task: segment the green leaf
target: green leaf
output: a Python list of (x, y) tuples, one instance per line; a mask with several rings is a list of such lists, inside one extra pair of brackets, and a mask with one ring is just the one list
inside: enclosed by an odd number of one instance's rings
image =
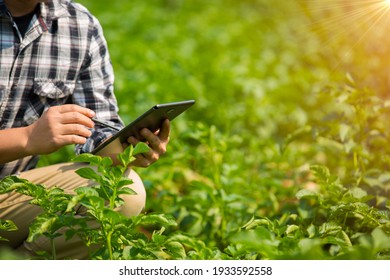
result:
[(35, 219), (30, 226), (29, 229), (30, 230), (29, 235), (27, 239), (28, 242), (31, 242), (35, 241), (38, 236), (48, 233), (52, 233), (55, 228), (55, 224), (58, 220), (58, 216), (54, 215), (50, 215), (45, 213), (36, 217)]
[(390, 249), (390, 236), (386, 235), (383, 230), (379, 228), (375, 228), (372, 232), (371, 235), (373, 239), (374, 247), (377, 251), (388, 250)]
[(351, 195), (355, 198), (358, 199), (362, 199), (366, 197), (367, 196), (367, 192), (364, 190), (360, 188), (356, 187), (350, 190)]
[(319, 228), (319, 234), (324, 235), (322, 236), (331, 235), (335, 235), (339, 233), (342, 229), (343, 228), (339, 225), (335, 223), (327, 222), (329, 223), (323, 223)]
[(102, 159), (102, 157), (88, 153), (84, 153), (82, 154), (81, 154), (72, 159), (72, 161), (77, 162), (82, 162), (89, 163), (93, 165), (98, 165), (101, 163)]
[(138, 224), (148, 225), (149, 224), (158, 224), (164, 226), (176, 226), (177, 224), (175, 219), (170, 215), (164, 214), (153, 213), (146, 215), (142, 216), (138, 222)]
[(149, 152), (150, 148), (149, 147), (146, 143), (142, 142), (139, 142), (134, 148), (133, 152), (133, 156), (135, 155)]
[(276, 238), (275, 234), (266, 228), (261, 226), (260, 226), (255, 229), (250, 230), (246, 231), (241, 231), (235, 234), (231, 237), (231, 241), (242, 245), (246, 247), (248, 252), (255, 251), (260, 253), (267, 258), (274, 258), (279, 255), (279, 248), (280, 241)]
[(109, 157), (106, 157), (102, 158), (100, 165), (107, 168), (108, 167), (112, 166), (113, 164), (113, 162), (111, 158)]
[(124, 166), (128, 166), (135, 158), (133, 157), (133, 153), (134, 147), (131, 145), (129, 145), (124, 151), (117, 156), (123, 167)]
[(75, 206), (79, 204), (80, 202), (85, 196), (86, 195), (82, 194), (80, 195), (76, 195), (72, 197), (68, 203), (67, 207), (66, 212), (71, 212)]
[(4, 178), (0, 181), (0, 194), (4, 194), (13, 191), (16, 187), (18, 185), (14, 183), (20, 182), (20, 179), (18, 177), (14, 176), (8, 176)]
[(111, 225), (113, 226), (121, 222), (124, 218), (124, 216), (118, 212), (114, 210), (107, 208), (106, 207), (103, 211), (103, 214), (102, 221), (107, 222)]
[(315, 225), (311, 224), (307, 227), (307, 229), (308, 237), (310, 238), (314, 238), (317, 234), (317, 229)]
[(347, 137), (350, 132), (351, 129), (349, 125), (344, 124), (340, 124), (339, 127), (339, 136), (341, 141), (344, 142), (345, 142), (345, 141)]
[(206, 248), (206, 246), (204, 242), (194, 237), (181, 232), (174, 234), (167, 239), (167, 242), (178, 242), (182, 244), (199, 252)]
[(345, 231), (343, 230), (340, 231), (341, 238), (344, 242), (345, 245), (349, 247), (352, 247), (352, 243), (349, 237)]
[(79, 202), (81, 203), (81, 204), (89, 209), (100, 210), (104, 209), (105, 205), (104, 203), (105, 203), (104, 199), (102, 197), (90, 196), (88, 197), (84, 197), (86, 198)]
[(174, 241), (169, 242), (165, 243), (165, 246), (169, 253), (176, 259), (184, 259), (186, 256), (186, 252), (184, 247), (180, 242)]
[(0, 219), (0, 230), (7, 231), (14, 231), (18, 229), (16, 225), (13, 221), (9, 220), (4, 220)]
[(371, 187), (378, 187), (376, 186), (382, 187), (383, 185), (382, 181), (377, 178), (364, 177), (362, 180), (363, 180), (363, 182), (367, 184)]
[(314, 191), (307, 189), (303, 189), (301, 190), (300, 190), (296, 193), (296, 197), (299, 199), (308, 198), (317, 198), (318, 196), (318, 194)]
[(255, 219), (253, 216), (250, 221), (249, 221), (244, 225), (242, 227), (243, 229), (248, 230), (253, 229), (259, 226), (269, 226), (273, 223), (268, 219), (267, 218), (259, 219)]
[(122, 188), (119, 190), (117, 192), (118, 195), (136, 195), (137, 193), (132, 189), (128, 187), (123, 187), (125, 188)]
[(48, 196), (60, 196), (64, 195), (64, 190), (58, 187), (52, 187), (54, 188), (47, 189), (47, 192)]
[(81, 177), (87, 179), (91, 179), (97, 182), (101, 181), (100, 180), (100, 176), (102, 176), (96, 172), (96, 171), (89, 167), (84, 167), (77, 170), (76, 171), (77, 174)]
[(45, 187), (41, 185), (37, 185), (27, 181), (26, 182), (16, 183), (14, 184), (15, 190), (16, 191), (19, 193), (36, 198), (42, 198), (46, 196), (47, 195), (47, 191)]
[(126, 168), (122, 167), (124, 166), (117, 166), (111, 167), (109, 170), (110, 174), (109, 175), (110, 178), (115, 178), (114, 180), (115, 182), (117, 178), (120, 178), (122, 180), (123, 173), (125, 172)]
[(312, 171), (316, 178), (323, 182), (327, 183), (330, 176), (330, 172), (328, 168), (324, 166), (318, 165), (314, 165), (310, 166), (310, 168), (311, 172)]
[(116, 187), (120, 189), (121, 188), (126, 187), (124, 186), (129, 186), (133, 184), (133, 180), (130, 179), (125, 177), (122, 177), (119, 182), (118, 182)]
[(299, 128), (290, 134), (286, 137), (283, 144), (282, 151), (286, 150), (287, 146), (291, 143), (293, 142), (309, 135), (311, 136), (313, 130), (311, 126), (308, 125), (300, 128)]
[(151, 240), (154, 242), (152, 243), (158, 244), (160, 246), (164, 243), (167, 238), (166, 236), (162, 235), (165, 230), (165, 227), (161, 227), (161, 229), (153, 232)]
[(76, 194), (80, 195), (82, 194), (86, 196), (87, 197), (96, 196), (98, 197), (99, 195), (97, 191), (93, 188), (89, 187), (80, 187), (76, 189), (75, 190)]
[(289, 235), (297, 231), (298, 229), (299, 231), (299, 226), (297, 225), (288, 225), (286, 230), (285, 233), (287, 235)]

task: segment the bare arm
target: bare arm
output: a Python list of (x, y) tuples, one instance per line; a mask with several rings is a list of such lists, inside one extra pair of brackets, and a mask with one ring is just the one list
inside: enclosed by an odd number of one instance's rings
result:
[(17, 128), (2, 130), (0, 132), (0, 163), (5, 163), (24, 157), (29, 155), (25, 148), (27, 144), (28, 140), (28, 136), (27, 127)]
[(0, 131), (0, 163), (6, 163), (29, 155), (48, 154), (53, 152), (66, 145), (73, 144), (83, 144), (92, 133), (87, 128), (91, 128), (95, 125), (91, 119), (94, 116), (94, 112), (86, 108), (81, 107), (77, 105), (72, 105), (55, 106), (48, 109), (36, 122), (29, 126), (25, 127), (8, 129)]

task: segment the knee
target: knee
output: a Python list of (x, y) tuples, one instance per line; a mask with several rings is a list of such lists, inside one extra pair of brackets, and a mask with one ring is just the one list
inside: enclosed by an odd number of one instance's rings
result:
[(117, 210), (127, 216), (134, 216), (139, 215), (144, 208), (146, 203), (146, 193), (144, 185), (141, 179), (137, 173), (133, 170), (129, 169), (126, 176), (134, 182), (128, 186), (137, 193), (133, 195), (121, 195), (121, 197), (124, 201), (124, 204)]

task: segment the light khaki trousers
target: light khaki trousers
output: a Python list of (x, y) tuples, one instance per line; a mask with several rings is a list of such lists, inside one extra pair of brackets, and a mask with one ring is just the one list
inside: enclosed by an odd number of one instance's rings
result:
[[(34, 252), (41, 251), (51, 252), (51, 245), (49, 240), (42, 236), (36, 242), (30, 243), (26, 241), (29, 231), (29, 225), (41, 211), (39, 207), (28, 203), (32, 199), (27, 196), (12, 192), (12, 193), (0, 195), (0, 219), (12, 220), (18, 227), (18, 231), (6, 232), (0, 232), (1, 236), (7, 238), (10, 242), (0, 242), (0, 250), (2, 250), (2, 246), (9, 246), (26, 257), (30, 257), (34, 256)], [(95, 183), (81, 177), (75, 173), (75, 170), (87, 165), (83, 163), (63, 163), (34, 169), (20, 174), (20, 177), (24, 178), (36, 184), (41, 184), (47, 187), (51, 187), (56, 186), (64, 189), (65, 193), (73, 194), (75, 189), (81, 186), (90, 186)], [(146, 199), (146, 194), (144, 186), (141, 179), (135, 171), (128, 169), (127, 176), (134, 181), (129, 187), (133, 189), (137, 194), (123, 196), (125, 203), (118, 211), (128, 216), (134, 216), (139, 214), (144, 208)], [(57, 259), (84, 259), (88, 257), (88, 250), (77, 237), (67, 241), (61, 236), (55, 239), (55, 242)]]

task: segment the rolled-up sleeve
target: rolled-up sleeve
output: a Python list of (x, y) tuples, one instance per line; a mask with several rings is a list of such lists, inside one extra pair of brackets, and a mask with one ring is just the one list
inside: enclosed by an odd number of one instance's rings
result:
[[(106, 122), (120, 129), (123, 127), (123, 123), (118, 113), (118, 107), (117, 100), (114, 94), (114, 75), (106, 41), (103, 34), (103, 31), (97, 19), (93, 17), (88, 34), (90, 41), (87, 54), (82, 67), (76, 84), (76, 88), (73, 97), (75, 103), (95, 111), (97, 118)], [(77, 154), (90, 152), (102, 142), (114, 134), (115, 130), (105, 127), (96, 124), (92, 131), (92, 136), (88, 138), (86, 143), (82, 145), (75, 145), (75, 151)]]

